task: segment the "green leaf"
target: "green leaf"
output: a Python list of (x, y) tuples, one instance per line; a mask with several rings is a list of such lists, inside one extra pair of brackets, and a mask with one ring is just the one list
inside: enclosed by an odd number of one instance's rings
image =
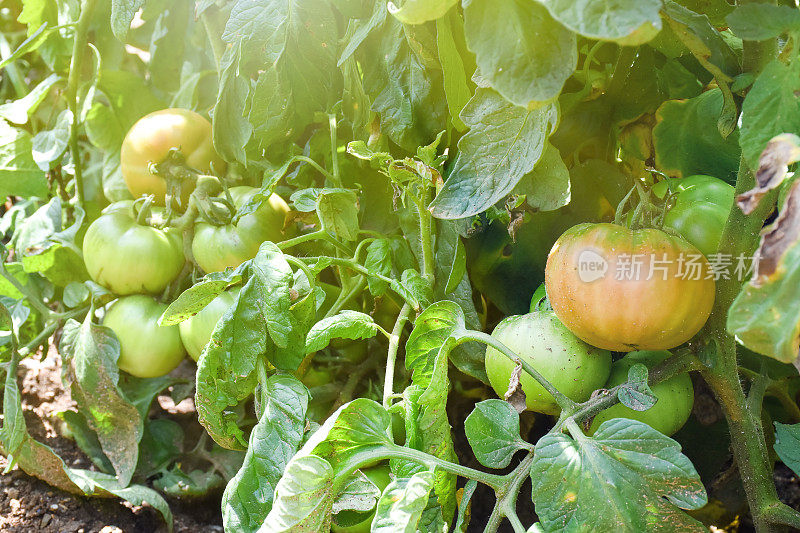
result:
[(490, 468), (500, 469), (508, 466), (516, 452), (528, 446), (520, 437), (519, 415), (508, 402), (497, 399), (489, 399), (478, 403), (465, 420), (464, 425), (466, 436), (476, 458), (481, 464)]
[(514, 190), (515, 194), (524, 194), (527, 204), (538, 211), (549, 211), (557, 209), (570, 202), (570, 187), (569, 172), (558, 150), (550, 142), (546, 142), (541, 158), (536, 164), (531, 172), (527, 173), (518, 183)]
[(392, 15), (404, 24), (420, 24), (443, 17), (451, 8), (458, 3), (458, 0), (397, 0), (397, 5), (392, 1), (387, 2), (387, 9)]
[(759, 157), (771, 138), (781, 133), (800, 131), (800, 102), (797, 97), (800, 86), (800, 61), (793, 61), (788, 66), (776, 59), (769, 63), (759, 75), (747, 95), (742, 106), (740, 143), (743, 155), (751, 168), (757, 168)]
[[(662, 6), (662, 0), (540, 0), (554, 18), (569, 29), (583, 36), (600, 40), (621, 41), (628, 46), (642, 44), (653, 38), (661, 27), (660, 10)], [(636, 36), (637, 31), (641, 34)]]
[(628, 372), (628, 380), (625, 386), (617, 391), (617, 396), (622, 404), (636, 411), (644, 411), (654, 406), (657, 402), (657, 398), (649, 387), (648, 382), (648, 370), (645, 365), (638, 363), (632, 366)]
[(800, 471), (800, 424), (787, 425), (775, 421), (775, 441), (773, 448), (781, 461), (793, 471), (797, 476)]
[(466, 274), (466, 252), (463, 244), (459, 238), (456, 247), (456, 252), (452, 264), (452, 268), (449, 274), (445, 290), (445, 294), (450, 294), (456, 290)]
[(544, 530), (579, 530), (587, 527), (599, 531), (662, 531), (666, 523), (671, 531), (706, 531), (705, 527), (679, 509), (699, 509), (707, 503), (706, 492), (693, 465), (681, 452), (681, 447), (676, 441), (664, 436), (641, 422), (624, 419), (613, 419), (602, 424), (592, 439), (582, 435), (577, 441), (565, 434), (551, 432), (536, 443), (531, 471), (533, 501)]
[(251, 395), (257, 382), (256, 368), (258, 361), (275, 348), (267, 332), (265, 317), (259, 306), (261, 294), (257, 287), (258, 281), (253, 279), (246, 283), (237, 296), (232, 306), (225, 312), (213, 331), (210, 341), (198, 360), (196, 402), (199, 421), (214, 440), (223, 448), (244, 450), (247, 446), (242, 430), (238, 426), (238, 417), (232, 408)]
[(35, 253), (28, 254), (22, 257), (22, 266), (27, 273), (38, 272), (55, 285), (59, 287), (64, 287), (73, 282), (81, 282), (89, 278), (83, 259), (73, 248), (54, 243), (43, 250), (39, 250)]
[(334, 476), (334, 472), (330, 464), (323, 459), (314, 455), (302, 455), (290, 461), (276, 487), (274, 504), (258, 532), (263, 533), (319, 532), (330, 531), (333, 500), (331, 493)]
[[(478, 330), (482, 329), (482, 324), (473, 300), (473, 289), (465, 270), (452, 292), (447, 292), (450, 281), (455, 279), (460, 268), (455, 266), (461, 261), (459, 249), (464, 246), (459, 232), (460, 228), (460, 221), (446, 220), (436, 220), (435, 260), (436, 270), (436, 280), (434, 288), (434, 295), (436, 300), (448, 300), (457, 303), (464, 315), (466, 327)], [(467, 343), (455, 347), (450, 353), (450, 359), (459, 370), (488, 384), (484, 363), (485, 353), (485, 346), (480, 343)]]
[(306, 353), (311, 353), (325, 348), (333, 338), (338, 338), (356, 340), (374, 337), (377, 332), (377, 326), (371, 316), (357, 311), (343, 310), (339, 314), (322, 319), (313, 326), (308, 334), (306, 344)]
[(25, 131), (13, 128), (4, 121), (0, 119), (0, 198), (13, 195), (27, 197), (36, 196), (43, 197), (47, 196), (48, 190), (44, 172), (35, 163), (32, 156), (32, 140), (30, 134)]
[(130, 483), (138, 461), (138, 450), (143, 430), (143, 420), (136, 408), (125, 398), (118, 386), (119, 374), (117, 363), (120, 353), (120, 345), (110, 329), (92, 324), (90, 315), (82, 324), (72, 320), (67, 322), (58, 350), (64, 359), (63, 378), (70, 388), (70, 392), (77, 405), (78, 411), (86, 420), (89, 427), (96, 433), (104, 453), (114, 467), (120, 488)]
[[(242, 276), (232, 273), (229, 277), (222, 273), (215, 273), (208, 276), (179, 295), (167, 308), (159, 319), (159, 325), (168, 326), (177, 324), (197, 314), (230, 286), (240, 280)], [(221, 277), (214, 274), (221, 274)]]
[(548, 138), (557, 123), (558, 105), (552, 102), (530, 110), (513, 105), (491, 89), (479, 89), (462, 112), (462, 118), (471, 128), (458, 142), (459, 151), (452, 170), (443, 187), (429, 208), (437, 218), (453, 219), (469, 217), (484, 211), (509, 194), (523, 177), (534, 168), (542, 155)]
[(745, 40), (761, 41), (779, 37), (783, 33), (800, 31), (800, 10), (796, 7), (781, 5), (761, 4), (756, 3), (741, 5), (725, 18), (731, 30), (739, 37)]
[(465, 64), (455, 40), (454, 32), (460, 32), (460, 39), (464, 41), (463, 30), (463, 23), (457, 12), (453, 11), (449, 16), (438, 19), (436, 23), (437, 33), (437, 48), (443, 74), (443, 81), (445, 94), (451, 119), (455, 128), (462, 132), (468, 129), (459, 116), (462, 110), (473, 94), (469, 83), (469, 74), (466, 69)]
[(388, 17), (380, 27), (371, 33), (358, 50), (360, 62), (364, 69), (364, 89), (372, 100), (372, 108), (380, 117), (381, 131), (402, 148), (412, 153), (420, 146), (428, 144), (440, 132), (446, 129), (447, 105), (442, 82), (442, 71), (435, 68), (428, 68), (412, 49), (402, 24), (393, 17)]
[(70, 110), (64, 110), (59, 115), (52, 130), (42, 130), (35, 135), (32, 141), (32, 153), (33, 159), (37, 166), (43, 171), (47, 172), (60, 160), (66, 151), (68, 145), (71, 125), (73, 120)]
[(30, 91), (27, 95), (19, 99), (0, 105), (0, 117), (7, 120), (12, 123), (20, 125), (26, 124), (31, 116), (48, 95), (52, 87), (62, 79), (56, 74), (51, 74)]
[(432, 471), (424, 471), (415, 474), (409, 478), (402, 478), (394, 480), (386, 489), (378, 502), (375, 519), (373, 521), (371, 529), (372, 533), (415, 533), (424, 529), (419, 528), (420, 521), (428, 503), (430, 493), (433, 488), (434, 476)]
[(222, 499), (223, 519), (226, 531), (257, 531), (271, 510), (276, 486), (283, 475), (285, 468), (301, 444), (305, 427), (305, 415), (309, 399), (309, 392), (294, 376), (278, 374), (269, 378), (265, 386), (266, 400), (260, 420), (251, 433), (246, 456), (240, 469), (227, 485)]
[[(303, 128), (314, 120), (314, 113), (327, 111), (334, 90), (340, 89), (341, 82), (336, 63), (337, 58), (338, 24), (332, 7), (327, 0), (240, 0), (233, 5), (222, 38), (226, 43), (233, 44), (242, 40), (241, 56), (246, 63), (253, 57), (263, 58), (256, 65), (261, 72), (249, 98), (238, 100), (237, 112), (241, 115), (246, 100), (250, 110), (249, 120), (253, 128), (254, 137), (261, 146), (301, 133)], [(244, 66), (237, 60), (239, 70)]]
[(533, 1), (511, 0), (464, 0), (465, 35), (469, 49), (475, 53), (479, 72), (497, 92), (515, 105), (526, 107), (532, 102), (543, 102), (557, 97), (565, 82), (574, 71), (577, 63), (577, 49), (575, 35), (552, 19), (545, 7)]
[(707, 16), (696, 13), (671, 0), (664, 0), (664, 6), (663, 13), (667, 15), (674, 31), (682, 33), (686, 44), (695, 55), (718, 70), (724, 75), (732, 78), (740, 73), (740, 68), (738, 56), (716, 28), (712, 26)]
[[(367, 245), (367, 253), (364, 265), (370, 271), (375, 272), (387, 277), (391, 276), (392, 272), (392, 259), (390, 241), (387, 239), (378, 239)], [(368, 279), (368, 285), (370, 293), (375, 296), (382, 296), (388, 288), (388, 283), (380, 278), (370, 276)]]
[(727, 181), (735, 181), (740, 155), (738, 132), (734, 132), (725, 139), (720, 134), (717, 128), (717, 122), (723, 103), (723, 97), (719, 88), (704, 92), (699, 96), (685, 100), (671, 100), (664, 103), (656, 112), (657, 124), (653, 131), (653, 140), (656, 158), (656, 166), (667, 174), (684, 177), (696, 174), (708, 174)]
[(726, 23), (725, 17), (734, 10), (734, 6), (729, 3), (728, 0), (678, 0), (678, 3), (691, 10), (697, 13), (705, 15), (709, 18), (710, 23), (715, 27), (725, 27)]
[[(242, 42), (238, 40), (226, 49), (220, 62), (220, 76), (218, 96), (214, 108), (211, 112), (214, 148), (223, 159), (229, 162), (237, 161), (243, 163), (247, 161), (246, 153), (244, 148), (252, 137), (253, 129), (251, 122), (241, 111), (248, 99), (251, 81), (240, 74), (240, 64), (242, 60)], [(276, 102), (275, 100), (263, 101), (261, 110), (273, 111), (268, 104)]]
[(131, 23), (136, 13), (144, 4), (146, 0), (111, 0), (111, 27), (114, 34), (120, 41), (125, 42)]
[(358, 238), (358, 198), (354, 191), (343, 189), (322, 189), (316, 201), (316, 209), (323, 229), (340, 238), (347, 241), (353, 241)]

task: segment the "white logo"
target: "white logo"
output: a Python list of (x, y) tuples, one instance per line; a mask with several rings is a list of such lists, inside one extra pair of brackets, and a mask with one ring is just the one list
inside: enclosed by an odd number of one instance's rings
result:
[(609, 266), (605, 258), (593, 250), (586, 249), (581, 252), (578, 257), (578, 275), (582, 282), (589, 283), (595, 281), (604, 277), (608, 270)]

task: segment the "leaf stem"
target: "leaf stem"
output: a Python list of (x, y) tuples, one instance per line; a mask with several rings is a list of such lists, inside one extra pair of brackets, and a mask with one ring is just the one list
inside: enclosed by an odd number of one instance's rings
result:
[(282, 250), (287, 249), (312, 240), (322, 240), (329, 243), (348, 255), (352, 255), (352, 251), (345, 245), (330, 235), (327, 231), (321, 229), (314, 232), (302, 235), (275, 244)]

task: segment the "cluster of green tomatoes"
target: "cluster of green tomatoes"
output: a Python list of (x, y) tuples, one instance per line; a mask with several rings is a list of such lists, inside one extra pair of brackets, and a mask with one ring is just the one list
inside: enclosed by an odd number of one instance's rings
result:
[[(106, 312), (103, 324), (113, 330), (121, 345), (119, 368), (136, 377), (155, 377), (165, 375), (177, 367), (188, 353), (197, 362), (219, 319), (234, 302), (237, 287), (223, 293), (196, 315), (174, 326), (160, 326), (158, 320), (168, 306), (158, 298), (190, 267), (188, 255), (196, 266), (205, 273), (222, 271), (254, 257), (261, 243), (268, 240), (279, 241), (284, 239), (283, 225), (288, 206), (280, 196), (274, 194), (256, 210), (235, 220), (236, 209), (248, 201), (259, 189), (245, 186), (230, 187), (218, 203), (228, 216), (221, 224), (199, 217), (193, 224), (191, 247), (186, 247), (180, 230), (167, 224), (164, 210), (168, 195), (166, 181), (152, 171), (152, 163), (166, 160), (171, 149), (178, 148), (187, 166), (204, 174), (225, 172), (226, 165), (211, 146), (211, 124), (199, 114), (183, 109), (166, 109), (143, 117), (128, 132), (121, 149), (121, 172), (131, 194), (136, 199), (112, 203), (89, 227), (84, 238), (83, 250), (86, 267), (92, 279), (119, 297)], [(187, 204), (192, 189), (185, 187), (172, 207), (176, 209)]]

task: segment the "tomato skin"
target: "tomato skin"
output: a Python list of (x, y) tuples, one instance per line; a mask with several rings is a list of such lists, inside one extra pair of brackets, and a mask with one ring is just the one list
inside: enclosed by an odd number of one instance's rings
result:
[(717, 252), (726, 221), (734, 201), (734, 187), (712, 176), (696, 175), (681, 179), (669, 179), (660, 182), (653, 187), (653, 193), (663, 198), (668, 190), (676, 194), (674, 205), (667, 212), (664, 219), (664, 226), (673, 229), (701, 251), (707, 257)]
[(136, 377), (149, 378), (162, 376), (174, 370), (185, 357), (186, 352), (182, 343), (178, 326), (158, 326), (158, 320), (168, 306), (145, 295), (132, 295), (120, 298), (110, 308), (103, 319), (103, 325), (113, 330), (121, 345), (121, 351), (118, 365), (120, 369)]
[[(565, 232), (555, 243), (548, 257), (545, 278), (547, 294), (554, 311), (567, 328), (584, 341), (594, 346), (614, 351), (663, 350), (677, 346), (687, 341), (701, 329), (711, 312), (715, 295), (715, 281), (706, 278), (709, 272), (709, 263), (697, 249), (681, 238), (655, 229), (631, 230), (617, 224), (579, 224)], [(606, 265), (605, 273), (595, 279), (578, 270), (581, 263), (586, 263), (586, 253), (597, 263)], [(618, 273), (631, 263), (633, 257), (639, 257), (641, 268), (637, 279), (619, 279)], [(694, 260), (698, 266), (698, 279), (679, 275), (681, 257)], [(663, 264), (654, 264), (653, 258)], [(655, 267), (665, 269), (656, 272)]]
[[(561, 392), (573, 400), (578, 402), (587, 400), (593, 391), (603, 386), (609, 376), (611, 365), (611, 353), (586, 344), (570, 332), (551, 311), (541, 311), (507, 317), (496, 326), (491, 335), (501, 342), (530, 364)], [(506, 392), (515, 363), (494, 348), (488, 346), (485, 359), (486, 371), (491, 385), (501, 399)], [(532, 377), (523, 371), (520, 379), (526, 398), (527, 408), (532, 411), (554, 415), (560, 410), (553, 397)]]
[[(120, 155), (120, 166), (123, 178), (134, 199), (144, 194), (153, 194), (157, 204), (164, 205), (167, 191), (166, 182), (162, 177), (150, 173), (149, 167), (150, 163), (160, 163), (166, 158), (171, 148), (178, 148), (185, 158), (187, 166), (206, 174), (213, 172), (221, 175), (226, 169), (226, 163), (215, 152), (212, 143), (212, 126), (202, 115), (186, 109), (171, 108), (157, 111), (144, 116), (135, 123), (128, 132), (123, 142)], [(185, 206), (191, 191), (186, 186), (182, 192), (182, 205)]]
[(239, 291), (238, 287), (222, 293), (204, 308), (200, 312), (179, 324), (180, 335), (186, 350), (194, 361), (198, 361), (203, 350), (208, 343), (217, 324), (226, 311), (232, 306)]
[[(619, 403), (599, 413), (594, 419), (590, 428), (591, 435), (603, 422), (615, 418), (626, 418), (640, 421), (668, 436), (673, 435), (683, 426), (690, 416), (694, 401), (694, 391), (690, 376), (686, 373), (676, 375), (651, 387), (651, 391), (658, 399), (655, 405), (646, 411), (635, 411)], [(605, 388), (611, 388), (627, 381), (628, 371), (635, 364), (640, 363), (651, 369), (672, 355), (666, 351), (641, 351), (630, 353), (613, 364), (610, 377)]]
[(83, 244), (84, 261), (90, 277), (96, 282), (117, 294), (124, 295), (139, 293), (159, 294), (181, 271), (185, 261), (179, 234), (173, 231), (165, 231), (152, 227), (138, 224), (127, 205), (113, 208), (93, 222), (86, 231)]
[[(288, 204), (278, 195), (272, 194), (268, 200), (256, 211), (242, 217), (236, 225), (214, 226), (205, 222), (198, 222), (195, 226), (195, 233), (192, 245), (192, 251), (196, 262), (206, 273), (222, 271), (230, 267), (234, 268), (243, 262), (255, 257), (261, 244), (266, 241), (279, 242), (287, 237), (283, 231), (284, 219), (289, 210)], [(239, 186), (229, 189), (236, 208), (240, 207), (259, 191), (255, 187)]]
[[(386, 464), (381, 464), (373, 467), (361, 469), (362, 471), (379, 490), (384, 491), (391, 481), (390, 472), (390, 467)], [(371, 530), (371, 525), (375, 515), (374, 509), (369, 516), (360, 522), (350, 526), (340, 526), (335, 523), (330, 524), (332, 533), (369, 533)], [(352, 511), (341, 511), (337, 516), (345, 519), (347, 515), (356, 516), (364, 513), (359, 513)]]

